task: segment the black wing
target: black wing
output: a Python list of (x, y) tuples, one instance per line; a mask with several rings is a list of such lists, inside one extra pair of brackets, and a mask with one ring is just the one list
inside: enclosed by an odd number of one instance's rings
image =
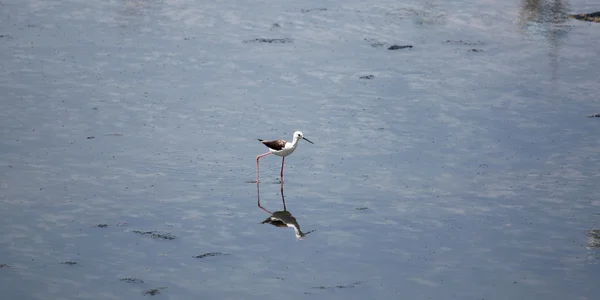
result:
[(266, 140), (258, 139), (259, 141), (269, 148), (278, 151), (284, 149), (286, 142), (286, 141), (280, 139), (276, 140)]

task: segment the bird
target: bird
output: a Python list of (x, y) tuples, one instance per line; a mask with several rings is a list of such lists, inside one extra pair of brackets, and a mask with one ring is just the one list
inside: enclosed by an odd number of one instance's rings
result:
[(301, 131), (294, 131), (293, 138), (292, 142), (288, 142), (282, 139), (273, 140), (269, 140), (257, 139), (268, 148), (269, 148), (269, 152), (259, 155), (256, 158), (257, 169), (256, 178), (256, 182), (259, 183), (259, 159), (267, 155), (272, 154), (282, 157), (282, 165), (280, 175), (280, 179), (283, 184), (283, 175), (284, 163), (285, 157), (293, 153), (297, 147), (300, 140), (302, 139), (312, 144), (314, 144), (313, 142), (305, 138)]

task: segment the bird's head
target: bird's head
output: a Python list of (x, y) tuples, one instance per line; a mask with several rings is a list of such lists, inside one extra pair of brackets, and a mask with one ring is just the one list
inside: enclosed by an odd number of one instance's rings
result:
[(302, 132), (300, 131), (295, 131), (293, 137), (298, 140), (303, 139), (307, 141), (312, 144), (315, 144), (309, 140), (305, 138), (304, 137)]

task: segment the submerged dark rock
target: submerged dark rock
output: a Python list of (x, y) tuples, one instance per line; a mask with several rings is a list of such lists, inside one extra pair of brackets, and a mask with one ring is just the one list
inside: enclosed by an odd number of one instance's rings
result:
[(410, 45), (395, 45), (395, 44), (391, 46), (387, 49), (390, 50), (396, 50), (408, 48), (412, 48), (414, 46)]
[(301, 9), (301, 12), (305, 13), (313, 11), (327, 11), (327, 8), (314, 8), (312, 9)]
[(160, 289), (156, 288), (152, 288), (154, 289), (151, 289), (143, 291), (142, 292), (143, 295), (147, 295), (152, 296), (160, 294)]
[(576, 19), (578, 20), (592, 22), (596, 22), (600, 23), (600, 11), (591, 13), (583, 14), (577, 14), (569, 15), (570, 18)]
[(229, 255), (229, 254), (218, 252), (210, 252), (195, 256), (194, 258), (198, 258), (201, 259), (207, 257), (220, 256)]
[(144, 281), (140, 279), (131, 277), (126, 277), (128, 278), (121, 278), (120, 281), (128, 283), (137, 284), (145, 283), (144, 282)]
[(365, 282), (358, 281), (350, 284), (345, 285), (327, 286), (322, 286), (312, 287), (315, 289), (332, 289), (336, 288), (338, 289), (353, 288), (357, 286), (358, 285), (365, 283)]
[(245, 43), (281, 43), (279, 44), (287, 43), (291, 43), (293, 40), (290, 38), (255, 38), (257, 39), (246, 40), (242, 42)]
[(132, 232), (147, 236), (149, 236), (156, 239), (173, 240), (177, 238), (177, 237), (169, 233), (165, 233), (154, 231), (142, 231), (136, 230)]

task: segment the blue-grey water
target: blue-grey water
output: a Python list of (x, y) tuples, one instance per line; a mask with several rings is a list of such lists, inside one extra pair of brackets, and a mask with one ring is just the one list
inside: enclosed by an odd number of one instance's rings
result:
[[(600, 111), (599, 24), (568, 19), (566, 14), (598, 11), (595, 1), (384, 1), (240, 1), (128, 0), (85, 1), (2, 0), (0, 6), (0, 299), (135, 299), (156, 288), (163, 299), (599, 299), (600, 249), (590, 246), (588, 231), (600, 228), (600, 118), (585, 118)], [(297, 241), (293, 230), (259, 223), (269, 215), (256, 207), (255, 156), (268, 150), (255, 139), (289, 138), (296, 129), (316, 144), (300, 143), (297, 151), (286, 159), (285, 193), (287, 208), (309, 236)], [(281, 159), (272, 155), (261, 158), (261, 204), (270, 211), (282, 210), (278, 179)], [(134, 231), (159, 233), (175, 239), (154, 238)], [(391, 45), (413, 45), (410, 49), (388, 50)]]

